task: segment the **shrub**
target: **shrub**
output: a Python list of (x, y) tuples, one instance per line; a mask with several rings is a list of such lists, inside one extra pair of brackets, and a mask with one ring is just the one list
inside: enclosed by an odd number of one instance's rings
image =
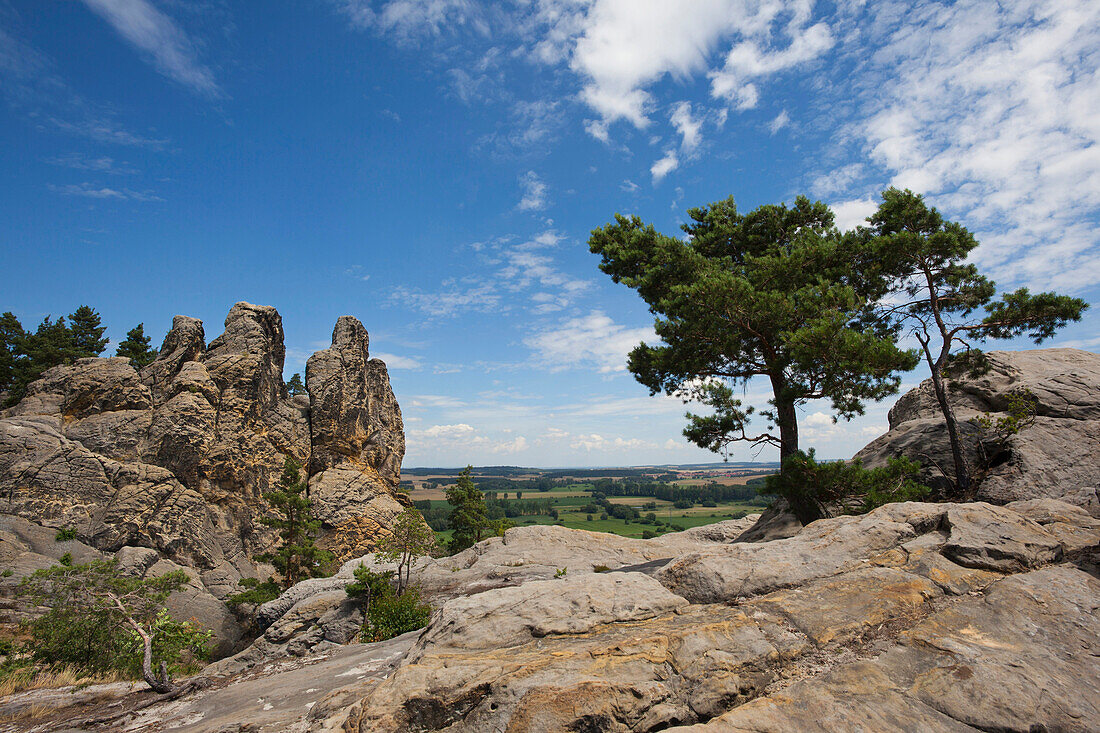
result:
[[(208, 654), (212, 633), (192, 623), (174, 620), (163, 606), (168, 595), (188, 583), (186, 573), (175, 571), (153, 579), (139, 579), (118, 575), (116, 561), (97, 560), (83, 565), (60, 565), (36, 571), (21, 582), (18, 592), (35, 604), (47, 607), (49, 611), (26, 624), (32, 638), (27, 647), (34, 661), (57, 667), (68, 667), (87, 674), (102, 674), (115, 671), (132, 676), (142, 676), (158, 693), (175, 690), (167, 674), (191, 672)], [(156, 664), (161, 666), (159, 676), (153, 671)]]
[(813, 448), (807, 453), (797, 452), (784, 462), (782, 473), (766, 477), (764, 493), (785, 497), (798, 516), (805, 514), (827, 516), (838, 510), (844, 513), (863, 513), (888, 503), (915, 500), (926, 497), (930, 489), (916, 481), (920, 468), (919, 464), (903, 457), (891, 458), (885, 466), (872, 469), (863, 469), (861, 460), (818, 463)]
[(426, 626), (430, 619), (432, 609), (430, 605), (421, 601), (419, 589), (410, 585), (402, 595), (378, 598), (371, 603), (361, 635), (363, 641), (368, 642), (385, 640)]
[(66, 527), (58, 530), (55, 536), (55, 541), (60, 542), (72, 540), (76, 539), (76, 532), (74, 528)]
[(234, 609), (243, 605), (261, 605), (278, 597), (282, 590), (280, 585), (271, 576), (267, 580), (262, 582), (255, 578), (244, 578), (239, 581), (239, 585), (245, 588), (245, 591), (230, 596), (225, 603)]
[(649, 539), (657, 536), (655, 532), (651, 530), (647, 529), (642, 531), (642, 539)]

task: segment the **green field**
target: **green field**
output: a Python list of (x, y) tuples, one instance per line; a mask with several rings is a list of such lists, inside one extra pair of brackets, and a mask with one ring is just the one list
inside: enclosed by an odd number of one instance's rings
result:
[[(581, 508), (593, 502), (590, 493), (593, 485), (580, 483), (545, 491), (523, 491), (522, 500), (548, 501), (559, 514), (557, 521), (547, 514), (520, 516), (509, 518), (517, 526), (557, 524), (572, 529), (611, 533), (626, 537), (641, 538), (647, 530), (658, 535), (745, 516), (762, 511), (762, 505), (743, 502), (718, 503), (715, 507), (694, 506), (688, 509), (674, 508), (671, 503), (650, 497), (631, 497), (611, 496), (608, 500), (613, 503), (632, 507), (641, 513), (641, 518), (627, 520), (610, 517), (601, 520), (601, 512), (593, 513), (591, 521)], [(425, 489), (410, 492), (410, 497), (419, 502), (428, 501), (433, 509), (449, 510), (450, 506), (441, 496), (441, 490)], [(449, 540), (452, 533), (448, 530), (435, 533), (441, 542)], [(647, 514), (655, 514), (656, 521), (644, 522)], [(509, 502), (515, 501), (515, 492), (507, 492)], [(647, 504), (657, 508), (645, 508)]]

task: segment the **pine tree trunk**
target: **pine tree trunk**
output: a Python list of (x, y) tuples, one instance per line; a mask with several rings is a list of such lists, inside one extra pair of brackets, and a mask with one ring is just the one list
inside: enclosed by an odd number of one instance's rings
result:
[(953, 409), (948, 400), (946, 389), (939, 366), (930, 360), (929, 364), (936, 396), (945, 419), (955, 472), (955, 490), (959, 498), (965, 498), (969, 492), (970, 486), (969, 470), (962, 452), (957, 421)]

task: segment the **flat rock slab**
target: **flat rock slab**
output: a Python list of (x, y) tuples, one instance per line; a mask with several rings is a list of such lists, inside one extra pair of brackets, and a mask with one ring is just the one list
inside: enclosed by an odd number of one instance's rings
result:
[(1096, 731), (1100, 724), (1100, 581), (1069, 566), (1057, 566), (1007, 578), (993, 585), (985, 595), (965, 598), (924, 620), (902, 636), (900, 644), (874, 660), (843, 665), (818, 678), (802, 680), (781, 691), (745, 704), (704, 724), (668, 729), (680, 733), (804, 733), (842, 731)]

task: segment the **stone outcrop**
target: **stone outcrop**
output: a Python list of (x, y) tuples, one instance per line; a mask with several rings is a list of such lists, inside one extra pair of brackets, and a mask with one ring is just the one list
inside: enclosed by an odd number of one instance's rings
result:
[[(396, 492), (404, 448), (403, 425), (383, 361), (368, 358), (366, 330), (348, 315), (338, 320), (332, 347), (310, 358), (310, 398), (289, 396), (282, 378), (285, 353), (282, 319), (273, 307), (236, 303), (225, 319), (225, 331), (207, 346), (202, 321), (177, 315), (155, 361), (138, 371), (124, 358), (89, 358), (48, 370), (0, 420), (0, 513), (18, 516), (49, 529), (74, 528), (80, 540), (106, 554), (139, 547), (155, 550), (160, 560), (189, 568), (205, 591), (220, 599), (239, 590), (238, 580), (271, 572), (253, 559), (272, 545), (274, 533), (256, 520), (270, 511), (261, 497), (277, 483), (287, 455), (304, 465), (323, 525), (323, 542), (350, 557), (370, 549), (401, 507)], [(355, 519), (355, 542), (341, 544), (349, 519)]]
[[(1024, 499), (1061, 496), (1075, 489), (1100, 485), (1100, 355), (1076, 349), (1060, 348), (1011, 352), (997, 351), (988, 353), (990, 372), (978, 378), (960, 377), (950, 386), (949, 397), (962, 427), (967, 458), (972, 467), (978, 465), (975, 427), (967, 422), (980, 414), (1003, 415), (1007, 407), (1007, 396), (1014, 390), (1027, 390), (1035, 397), (1036, 417), (1032, 424), (1009, 439), (1005, 452), (993, 458), (994, 464), (980, 481), (978, 499), (1001, 504)], [(879, 465), (894, 455), (904, 455), (923, 462), (926, 481), (935, 486), (945, 483), (939, 467), (950, 473), (952, 462), (946, 431), (930, 380), (901, 397), (889, 413), (890, 431), (874, 441), (857, 454), (869, 466)]]
[(495, 589), (445, 603), (390, 677), (369, 688), (357, 704), (335, 708), (322, 699), (311, 713), (313, 730), (404, 731), (650, 731), (955, 730), (1089, 730), (1100, 718), (1100, 669), (1094, 662), (1100, 647), (1100, 581), (1074, 564), (1080, 553), (1100, 543), (1100, 522), (1079, 507), (1046, 498), (1016, 510), (979, 503), (961, 505), (891, 504), (865, 516), (819, 520), (791, 538), (756, 544), (719, 545), (677, 557), (652, 579), (637, 572), (596, 574)]
[(381, 360), (369, 358), (367, 333), (358, 320), (344, 315), (339, 318), (333, 331), (331, 347), (311, 355), (306, 366), (306, 384), (310, 399), (310, 420), (312, 439), (310, 490), (316, 516), (335, 529), (330, 545), (341, 558), (364, 552), (371, 547), (371, 539), (386, 528), (407, 501), (403, 494), (395, 496), (405, 444), (401, 414), (393, 395), (385, 365)]

